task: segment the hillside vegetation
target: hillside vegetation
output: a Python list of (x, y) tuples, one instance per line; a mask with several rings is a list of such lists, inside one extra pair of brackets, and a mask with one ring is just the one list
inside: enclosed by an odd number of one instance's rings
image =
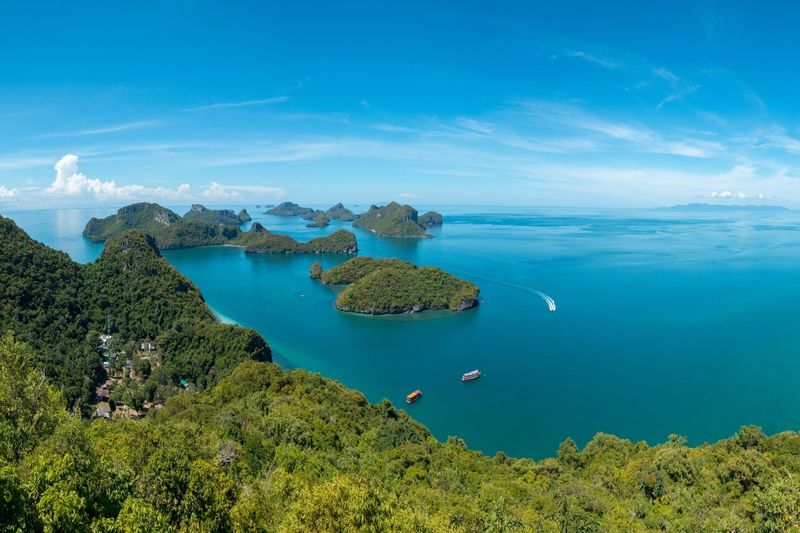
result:
[(247, 253), (283, 253), (287, 254), (306, 253), (341, 253), (352, 254), (357, 253), (358, 249), (355, 235), (351, 232), (344, 230), (339, 230), (326, 236), (312, 239), (306, 242), (300, 242), (289, 236), (270, 232), (256, 221), (251, 227), (249, 232), (243, 234), (238, 238), (230, 242), (234, 245), (243, 246)]
[(357, 257), (321, 273), (320, 278), (324, 284), (335, 285), (349, 285), (336, 297), (336, 306), (339, 310), (368, 314), (391, 314), (441, 309), (456, 311), (462, 311), (478, 304), (479, 287), (469, 282), (460, 279), (436, 267), (418, 267), (408, 262), (395, 259), (375, 259), (368, 257)]
[[(0, 330), (13, 332), (35, 350), (40, 365), (71, 406), (86, 410), (95, 385), (103, 378), (98, 337), (100, 333), (112, 333), (121, 343), (152, 338), (163, 344), (162, 365), (142, 392), (143, 398), (152, 400), (160, 386), (163, 391), (183, 377), (202, 387), (210, 385), (244, 359), (270, 360), (270, 350), (264, 340), (252, 330), (219, 324), (215, 321), (198, 289), (162, 258), (153, 238), (132, 230), (109, 239), (100, 258), (91, 265), (78, 265), (62, 252), (55, 251), (33, 240), (10, 220), (0, 217)], [(199, 329), (205, 332), (203, 336), (186, 334)]]
[(8, 335), (0, 337), (0, 501), (4, 531), (188, 531), (340, 532), (347, 531), (449, 532), (756, 531), (773, 532), (797, 530), (800, 511), (800, 435), (786, 432), (768, 438), (757, 427), (743, 427), (733, 438), (691, 449), (680, 436), (671, 436), (666, 444), (652, 447), (599, 433), (581, 451), (570, 438), (559, 445), (557, 457), (538, 462), (470, 451), (458, 437), (439, 444), (426, 429), (387, 402), (369, 404), (361, 394), (302, 370), (284, 371), (269, 363), (245, 362), (210, 390), (171, 397), (166, 407), (139, 421), (122, 420), (85, 422), (65, 412), (58, 390), (41, 382), (32, 350)]

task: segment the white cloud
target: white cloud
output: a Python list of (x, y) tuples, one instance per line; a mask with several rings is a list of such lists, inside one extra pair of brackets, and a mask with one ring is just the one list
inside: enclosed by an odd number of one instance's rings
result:
[(216, 182), (212, 182), (208, 188), (202, 192), (202, 196), (207, 199), (216, 200), (241, 200), (243, 197), (237, 190), (229, 190)]
[(5, 200), (9, 200), (14, 198), (18, 196), (19, 192), (17, 189), (9, 189), (4, 186), (0, 185), (0, 201)]
[(144, 198), (160, 198), (173, 200), (189, 198), (190, 186), (182, 183), (177, 189), (170, 189), (162, 187), (148, 188), (141, 185), (130, 185), (120, 186), (114, 181), (107, 181), (89, 178), (78, 170), (78, 157), (72, 153), (62, 157), (56, 164), (54, 168), (56, 175), (54, 181), (45, 190), (45, 194), (57, 196), (78, 197), (85, 195), (91, 195), (100, 200)]

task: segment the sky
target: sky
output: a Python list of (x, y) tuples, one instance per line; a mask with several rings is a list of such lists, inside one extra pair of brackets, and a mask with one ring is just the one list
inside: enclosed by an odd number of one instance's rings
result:
[(696, 202), (800, 206), (800, 70), (798, 66), (800, 9), (789, 2), (638, 1), (338, 2), (40, 1), (0, 3), (0, 209), (64, 206), (120, 205), (145, 200), (175, 205), (199, 201), (211, 204), (292, 201), (311, 204), (404, 202), (425, 205), (647, 207)]

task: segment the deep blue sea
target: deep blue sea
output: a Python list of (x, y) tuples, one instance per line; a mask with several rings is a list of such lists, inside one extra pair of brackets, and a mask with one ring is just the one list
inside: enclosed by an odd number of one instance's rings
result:
[[(456, 434), (477, 450), (538, 458), (554, 455), (559, 442), (571, 435), (581, 446), (598, 431), (657, 444), (673, 433), (685, 435), (694, 444), (730, 436), (743, 424), (760, 424), (768, 432), (800, 428), (800, 221), (799, 212), (539, 209), (530, 208), (440, 207), (446, 222), (430, 239), (391, 239), (356, 230), (362, 255), (402, 258), (422, 265), (436, 265), (480, 285), (482, 304), (476, 309), (457, 314), (440, 313), (384, 318), (347, 315), (334, 310), (334, 292), (307, 277), (313, 256), (252, 256), (235, 247), (220, 247), (164, 252), (165, 257), (200, 288), (209, 304), (222, 318), (259, 330), (272, 345), (277, 364), (315, 371), (364, 392), (372, 402), (386, 398), (405, 408), (440, 439)], [(84, 262), (94, 261), (103, 248), (80, 237), (87, 219), (115, 212), (115, 208), (4, 212), (35, 238)], [(350, 225), (335, 223), (325, 229), (307, 229), (303, 220), (262, 215), (252, 206), (243, 206), (268, 229), (306, 240)], [(477, 368), (484, 374), (478, 381), (461, 383), (461, 373)], [(424, 399), (406, 407), (405, 394), (421, 388)], [(536, 291), (553, 296), (558, 310), (551, 313)], [(327, 268), (346, 258), (326, 255), (320, 259)], [(181, 215), (189, 206), (173, 207)]]

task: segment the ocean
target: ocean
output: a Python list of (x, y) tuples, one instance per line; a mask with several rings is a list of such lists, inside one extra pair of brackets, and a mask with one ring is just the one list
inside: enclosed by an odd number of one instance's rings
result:
[[(759, 424), (769, 433), (800, 427), (800, 311), (800, 212), (774, 210), (599, 210), (439, 206), (446, 220), (430, 239), (394, 239), (356, 230), (361, 255), (402, 258), (421, 265), (435, 265), (481, 286), (481, 306), (461, 313), (434, 312), (394, 317), (367, 317), (340, 313), (333, 307), (335, 292), (308, 278), (308, 267), (317, 259), (327, 268), (347, 259), (342, 256), (253, 256), (231, 246), (162, 252), (166, 258), (201, 289), (210, 307), (223, 318), (260, 331), (273, 347), (275, 362), (287, 368), (306, 368), (361, 391), (374, 403), (384, 398), (403, 408), (441, 439), (455, 434), (480, 451), (537, 458), (554, 455), (560, 442), (570, 436), (583, 446), (598, 431), (655, 445), (674, 433), (686, 436), (693, 445), (726, 437), (745, 424)], [(103, 248), (80, 237), (87, 219), (115, 212), (115, 208), (3, 211), (35, 238), (84, 262), (94, 261)], [(303, 219), (266, 216), (252, 206), (215, 206), (246, 208), (266, 228), (305, 240), (351, 225), (335, 222), (325, 229), (306, 229)], [(404, 396), (417, 388), (423, 391), (423, 399), (407, 407)], [(480, 368), (482, 378), (462, 384), (461, 373)], [(552, 297), (557, 308), (553, 313), (539, 292)], [(172, 208), (181, 215), (189, 206), (179, 206)]]

